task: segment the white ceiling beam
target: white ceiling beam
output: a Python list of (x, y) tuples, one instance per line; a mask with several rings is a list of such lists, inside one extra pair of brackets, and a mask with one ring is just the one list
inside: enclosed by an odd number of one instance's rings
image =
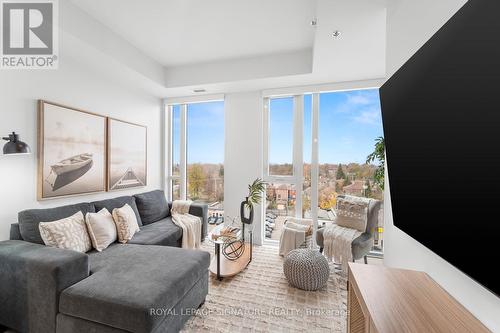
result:
[(211, 63), (165, 68), (166, 86), (168, 88), (237, 81), (267, 78), (303, 74), (310, 74), (312, 71), (312, 49), (308, 49), (299, 51), (240, 59), (232, 59)]

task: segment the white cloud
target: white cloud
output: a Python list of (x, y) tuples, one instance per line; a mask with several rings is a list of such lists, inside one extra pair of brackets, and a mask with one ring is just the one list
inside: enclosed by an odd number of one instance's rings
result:
[(365, 110), (363, 111), (358, 115), (354, 117), (353, 116), (353, 120), (359, 123), (365, 124), (376, 125), (380, 123), (380, 110), (373, 108), (371, 109)]
[(366, 94), (350, 94), (352, 95), (348, 95), (347, 102), (348, 103), (358, 105), (367, 105), (372, 104), (374, 103), (373, 98), (371, 98)]
[(361, 108), (372, 107), (376, 107), (379, 102), (377, 91), (371, 90), (362, 90), (360, 91), (350, 92), (346, 94), (345, 102), (340, 105), (335, 110), (340, 113), (357, 113)]

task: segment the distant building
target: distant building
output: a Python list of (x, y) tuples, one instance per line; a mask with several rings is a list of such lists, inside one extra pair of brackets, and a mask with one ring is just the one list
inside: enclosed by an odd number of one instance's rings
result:
[(292, 187), (288, 185), (283, 184), (275, 188), (276, 200), (279, 203), (292, 203), (295, 201), (296, 197), (296, 192)]
[(285, 204), (292, 205), (295, 203), (296, 195), (296, 190), (289, 185), (282, 184), (277, 186), (270, 184), (266, 190), (266, 195), (268, 200), (275, 200), (277, 204)]
[(330, 169), (328, 169), (328, 175), (331, 179), (331, 177), (335, 177), (337, 173), (337, 169), (338, 169), (337, 167), (333, 167)]
[(354, 180), (351, 184), (343, 187), (343, 190), (345, 194), (356, 196), (364, 196), (365, 192), (365, 181), (363, 180)]

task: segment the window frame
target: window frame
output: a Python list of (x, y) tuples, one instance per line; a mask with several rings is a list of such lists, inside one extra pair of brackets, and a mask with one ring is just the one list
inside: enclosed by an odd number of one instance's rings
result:
[(270, 152), (270, 135), (271, 131), (270, 114), (271, 111), (270, 106), (271, 97), (264, 98), (264, 112), (263, 119), (264, 123), (263, 158), (263, 180), (268, 183), (281, 184), (288, 184), (297, 186), (298, 182), (298, 175), (303, 173), (296, 166), (299, 150), (302, 151), (302, 147), (297, 147), (297, 141), (302, 139), (302, 134), (298, 139), (297, 129), (299, 116), (300, 117), (304, 115), (297, 105), (297, 99), (299, 95), (295, 96), (279, 96), (274, 98), (280, 98), (293, 97), (293, 123), (292, 127), (293, 129), (292, 152), (292, 175), (271, 175), (270, 172), (269, 156)]
[[(167, 145), (166, 154), (167, 158), (166, 183), (166, 193), (168, 201), (174, 201), (172, 187), (175, 180), (179, 180), (180, 190), (180, 199), (185, 201), (186, 195), (186, 171), (187, 167), (186, 163), (187, 141), (186, 120), (187, 104), (169, 104), (166, 109), (167, 127)], [(179, 105), (180, 111), (179, 148), (180, 157), (179, 174), (174, 176), (173, 172), (173, 145), (174, 141), (173, 134), (173, 107)]]
[[(263, 180), (267, 183), (272, 183), (276, 185), (291, 185), (295, 187), (296, 194), (295, 203), (295, 217), (302, 218), (302, 206), (303, 170), (303, 153), (304, 99), (304, 94), (273, 96), (264, 97), (263, 123), (264, 121), (263, 132), (264, 137), (263, 144)], [(276, 98), (285, 98), (288, 97), (293, 97), (293, 132), (292, 149), (293, 153), (292, 168), (292, 176), (287, 176), (271, 175), (269, 171), (270, 137), (271, 128), (270, 117), (271, 108), (270, 103), (271, 99)], [(312, 93), (312, 110), (313, 116), (318, 114), (319, 100), (319, 93)], [(311, 160), (311, 192), (316, 187), (317, 191), (318, 182), (316, 176), (316, 181), (313, 180), (314, 167), (312, 162), (314, 161), (314, 149)], [(313, 124), (312, 133), (312, 144), (317, 146), (317, 127), (315, 133)], [(317, 206), (315, 215), (312, 208), (314, 233), (317, 229)], [(265, 228), (262, 228), (262, 236), (265, 242), (276, 242), (265, 238)], [(311, 207), (313, 207), (313, 200), (311, 200)], [(316, 160), (318, 154), (316, 148)], [(266, 209), (265, 204), (262, 209)], [(316, 163), (316, 170), (318, 168)]]
[[(205, 97), (195, 96), (183, 98), (174, 98), (165, 100), (165, 116), (166, 120), (165, 143), (165, 159), (166, 163), (165, 174), (165, 192), (168, 201), (174, 201), (172, 188), (174, 181), (178, 180), (180, 187), (180, 200), (186, 200), (187, 198), (187, 140), (187, 126), (188, 116), (187, 118), (188, 105), (201, 103), (218, 102), (224, 102), (224, 95), (211, 95), (213, 96)], [(180, 107), (180, 135), (179, 146), (180, 158), (179, 175), (174, 175), (172, 166), (173, 160), (173, 109), (175, 105)]]
[[(320, 113), (320, 95), (324, 93), (330, 93), (348, 91), (378, 89), (382, 86), (383, 80), (375, 80), (349, 82), (337, 84), (328, 84), (309, 87), (284, 88), (272, 89), (263, 91), (263, 178), (265, 182), (276, 184), (285, 184), (294, 185), (296, 189), (295, 217), (302, 218), (302, 194), (304, 178), (303, 171), (304, 158), (303, 157), (304, 95), (312, 94), (311, 103), (311, 201), (311, 213), (313, 224), (313, 235), (317, 232), (319, 223), (330, 222), (318, 218), (318, 213), (319, 195), (318, 191), (319, 183), (319, 135)], [(294, 97), (294, 107), (293, 174), (292, 176), (274, 176), (269, 174), (269, 161), (270, 119), (269, 115), (270, 111), (270, 100), (273, 98), (282, 98), (285, 97)], [(265, 228), (262, 228), (262, 238), (265, 244), (276, 244), (276, 241), (265, 238)], [(383, 256), (383, 252), (376, 252), (372, 250), (370, 254), (378, 257)], [(262, 204), (262, 213), (265, 217), (266, 206)]]

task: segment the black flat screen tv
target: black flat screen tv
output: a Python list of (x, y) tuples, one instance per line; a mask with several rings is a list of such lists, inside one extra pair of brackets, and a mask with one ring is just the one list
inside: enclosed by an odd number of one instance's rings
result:
[[(500, 0), (470, 0), (381, 87), (380, 91), (390, 190), (394, 225), (494, 293), (500, 296), (500, 278), (496, 269), (500, 255)], [(409, 259), (413, 253), (406, 253)]]

